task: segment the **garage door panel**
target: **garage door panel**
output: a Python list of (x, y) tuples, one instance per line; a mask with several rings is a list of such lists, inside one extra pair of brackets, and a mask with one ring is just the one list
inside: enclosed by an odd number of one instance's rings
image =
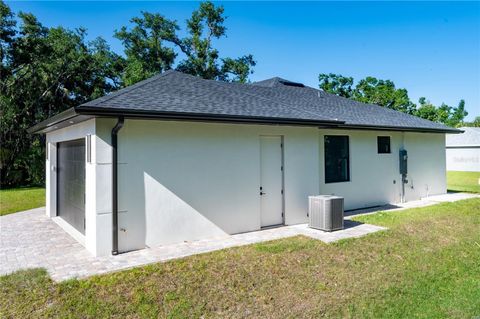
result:
[(72, 141), (60, 142), (57, 146), (57, 205), (58, 215), (83, 234), (85, 233), (85, 139), (81, 139)]

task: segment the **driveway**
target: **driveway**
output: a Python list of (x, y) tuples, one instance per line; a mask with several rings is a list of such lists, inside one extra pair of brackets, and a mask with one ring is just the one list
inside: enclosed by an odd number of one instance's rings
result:
[(22, 269), (40, 267), (46, 268), (53, 280), (59, 281), (75, 277), (79, 278), (133, 267), (227, 248), (300, 235), (306, 236), (326, 242), (331, 242), (347, 238), (358, 237), (385, 229), (379, 226), (364, 224), (346, 220), (344, 230), (332, 232), (325, 232), (308, 228), (306, 224), (280, 227), (264, 230), (189, 242), (143, 249), (114, 256), (94, 257), (79, 243), (69, 235), (58, 225), (46, 216), (44, 207), (12, 214), (0, 217), (0, 274), (7, 274)]

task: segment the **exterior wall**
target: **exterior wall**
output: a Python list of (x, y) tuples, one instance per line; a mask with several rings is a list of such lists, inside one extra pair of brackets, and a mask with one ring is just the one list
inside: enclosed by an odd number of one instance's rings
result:
[[(401, 201), (401, 176), (399, 172), (399, 150), (403, 147), (408, 151), (408, 182), (405, 186), (405, 197), (407, 201), (419, 199), (434, 194), (442, 194), (446, 192), (445, 160), (444, 150), (445, 140), (444, 134), (413, 133), (351, 130), (320, 130), (320, 193), (325, 194), (333, 194), (345, 197), (345, 210), (354, 209), (392, 203), (397, 203)], [(344, 135), (349, 136), (350, 158), (350, 182), (325, 183), (324, 160), (324, 135)], [(377, 136), (391, 136), (391, 154), (377, 154)]]
[(119, 227), (126, 230), (120, 233), (119, 247), (122, 251), (138, 248), (221, 235), (251, 231), (260, 229), (260, 199), (259, 195), (260, 177), (260, 135), (284, 135), (285, 198), (286, 224), (307, 222), (307, 196), (318, 193), (318, 130), (314, 128), (258, 125), (238, 125), (131, 120), (126, 120), (124, 128), (119, 132), (119, 161), (123, 163), (119, 169), (119, 207), (124, 212), (119, 215)]
[[(432, 134), (347, 130), (327, 130), (309, 127), (297, 127), (266, 125), (237, 125), (127, 119), (118, 137), (119, 173), (119, 250), (126, 251), (164, 244), (256, 230), (260, 229), (260, 135), (278, 135), (284, 137), (284, 176), (285, 224), (307, 223), (307, 196), (319, 194), (335, 194), (345, 197), (345, 208), (350, 209), (399, 202), (401, 193), (401, 178), (398, 171), (398, 150), (405, 146), (409, 155), (409, 183), (406, 187), (406, 199), (410, 200), (446, 192), (445, 169), (445, 143), (443, 134)], [(115, 119), (98, 118), (47, 134), (49, 156), (47, 162), (47, 215), (56, 216), (55, 200), (56, 190), (56, 142), (91, 136), (91, 162), (86, 164), (86, 248), (95, 255), (107, 255), (111, 253), (112, 231), (111, 173), (112, 167), (111, 130), (116, 123)], [(324, 184), (324, 155), (323, 136), (330, 135), (349, 135), (350, 153), (350, 182)], [(377, 137), (390, 135), (392, 154), (377, 154)]]
[(405, 133), (404, 145), (408, 152), (408, 183), (405, 188), (407, 201), (415, 200), (432, 195), (442, 194), (446, 193), (446, 171), (445, 148), (445, 134)]
[[(375, 206), (387, 203), (395, 203), (400, 201), (401, 177), (399, 173), (399, 150), (402, 145), (402, 133), (398, 132), (386, 132), (339, 130), (320, 130), (320, 188), (322, 194), (333, 194), (344, 197), (345, 205), (345, 209), (352, 209)], [(350, 158), (350, 181), (337, 183), (325, 183), (324, 135), (344, 135), (349, 136)], [(377, 154), (377, 136), (391, 136), (391, 149), (393, 151), (389, 154)]]
[[(47, 215), (51, 217), (57, 216), (56, 205), (56, 143), (69, 140), (84, 138), (91, 135), (90, 156), (90, 162), (86, 159), (85, 192), (85, 236), (67, 224), (60, 221), (56, 222), (86, 247), (95, 256), (111, 254), (112, 230), (111, 195), (111, 165), (112, 153), (110, 143), (110, 131), (114, 124), (115, 120), (93, 119), (54, 131), (46, 134), (48, 155), (46, 163), (46, 207)], [(86, 141), (86, 156), (87, 158), (88, 147)], [(103, 125), (97, 125), (98, 120)]]
[(446, 163), (448, 171), (465, 171), (480, 172), (480, 146), (474, 146), (470, 147), (463, 147), (461, 148), (447, 147), (446, 152)]
[[(57, 187), (56, 183), (57, 179), (57, 143), (59, 142), (84, 138), (88, 135), (94, 136), (95, 132), (95, 119), (86, 121), (64, 128), (46, 134), (47, 151), (48, 153), (46, 163), (46, 214), (50, 217), (57, 217), (57, 209), (56, 205), (57, 199)], [(95, 211), (96, 193), (95, 188), (96, 172), (94, 163), (86, 163), (85, 170), (85, 183), (86, 187), (85, 200), (85, 218), (86, 222), (85, 235), (82, 234), (65, 222), (59, 222), (61, 226), (65, 225), (64, 229), (83, 244), (90, 251), (95, 252), (96, 238), (95, 234), (97, 229)]]
[[(96, 179), (92, 186), (95, 190), (95, 215), (96, 227), (95, 232), (96, 244), (93, 253), (98, 256), (111, 254), (112, 248), (112, 158), (111, 135), (111, 129), (116, 125), (116, 120), (110, 119), (96, 118), (95, 138), (92, 137), (92, 162), (95, 166)], [(123, 208), (119, 205), (119, 216), (124, 212)], [(119, 171), (123, 164), (119, 159)], [(122, 237), (123, 233), (119, 231), (119, 241)]]

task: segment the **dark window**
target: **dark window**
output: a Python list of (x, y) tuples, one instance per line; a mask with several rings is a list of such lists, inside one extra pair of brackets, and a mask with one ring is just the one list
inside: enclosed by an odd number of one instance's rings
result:
[(378, 136), (377, 139), (377, 143), (378, 153), (380, 154), (384, 154), (391, 153), (390, 142), (390, 137), (388, 136)]
[(348, 136), (325, 136), (324, 138), (325, 152), (325, 183), (345, 182), (350, 180), (349, 175), (349, 141)]

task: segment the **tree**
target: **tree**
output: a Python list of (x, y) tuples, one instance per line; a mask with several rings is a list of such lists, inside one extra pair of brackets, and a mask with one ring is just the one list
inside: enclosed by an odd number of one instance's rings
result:
[[(44, 138), (39, 135), (29, 135), (26, 130), (35, 124), (61, 111), (105, 94), (117, 88), (119, 80), (117, 72), (121, 58), (111, 51), (104, 40), (98, 39), (90, 43), (85, 42), (85, 29), (69, 30), (62, 28), (47, 28), (40, 23), (33, 14), (19, 13), (19, 27), (11, 23), (5, 23), (4, 19), (14, 19), (13, 14), (2, 16), (1, 28), (3, 53), (2, 66), (2, 77), (0, 81), (0, 138), (2, 145), (0, 153), (0, 178), (2, 187), (43, 183), (44, 173)], [(1, 12), (8, 12), (6, 4), (0, 3)], [(8, 33), (4, 30), (8, 30), (9, 38), (2, 36)]]
[(376, 104), (382, 106), (395, 110), (410, 114), (414, 113), (415, 105), (410, 100), (406, 89), (397, 89), (392, 81), (388, 80), (383, 80), (372, 77), (367, 77), (359, 81), (355, 88), (353, 95), (355, 100), (366, 103)]
[(415, 110), (415, 115), (420, 117), (426, 119), (436, 122), (443, 123), (449, 126), (454, 127), (462, 126), (464, 118), (469, 114), (465, 110), (465, 101), (463, 100), (460, 101), (457, 107), (452, 107), (444, 103), (442, 103), (438, 108), (425, 99), (425, 97), (421, 97), (419, 100), (419, 107)]
[(448, 125), (456, 127), (462, 124), (465, 118), (468, 114), (468, 113), (465, 109), (465, 102), (462, 98), (459, 103), (457, 107), (452, 109), (451, 115), (448, 120), (444, 122)]
[(427, 101), (425, 97), (421, 97), (419, 100), (419, 106), (416, 111), (415, 114), (417, 116), (431, 121), (436, 122), (439, 120), (438, 116), (437, 109), (434, 105)]
[(187, 21), (188, 36), (181, 39), (176, 38), (174, 42), (186, 56), (187, 58), (178, 63), (177, 70), (207, 79), (227, 81), (231, 81), (246, 82), (250, 73), (252, 73), (252, 67), (256, 64), (252, 55), (246, 55), (239, 58), (220, 58), (218, 50), (213, 47), (213, 40), (226, 36), (226, 28), (224, 25), (225, 17), (223, 16), (224, 10), (223, 6), (216, 7), (213, 3), (207, 1), (200, 4), (199, 9), (194, 11), (191, 16)]
[(480, 127), (480, 116), (478, 116), (471, 122), (465, 122), (461, 124), (461, 126), (474, 127)]
[(112, 51), (104, 39), (98, 38), (90, 42), (86, 42), (86, 30), (82, 28), (71, 30), (63, 28), (49, 28), (42, 25), (33, 14), (25, 13), (14, 14), (7, 5), (0, 0), (0, 183), (1, 187), (23, 185), (42, 184), (44, 179), (44, 138), (40, 135), (29, 135), (26, 130), (35, 124), (68, 108), (104, 95), (123, 86), (133, 84), (154, 74), (175, 67), (177, 54), (187, 52), (186, 59), (177, 64), (179, 68), (185, 68), (190, 74), (218, 80), (246, 82), (255, 64), (251, 55), (235, 58), (221, 58), (212, 43), (214, 39), (225, 36), (223, 9), (210, 3), (202, 3), (187, 22), (188, 36), (180, 40), (177, 23), (158, 14), (143, 12), (141, 17), (132, 19), (132, 28), (123, 27), (114, 34), (124, 44), (126, 59)]
[(6, 58), (11, 44), (14, 40), (14, 37), (16, 33), (15, 26), (16, 28), (16, 21), (14, 20), (14, 16), (9, 7), (0, 0), (0, 81), (4, 82), (3, 81), (7, 75), (6, 72), (7, 72), (5, 63), (7, 63)]
[(339, 74), (329, 73), (331, 74), (319, 74), (319, 82), (320, 82), (319, 86), (323, 91), (347, 98), (351, 98), (353, 95), (353, 88), (352, 90), (353, 82), (353, 77), (345, 77)]
[(159, 14), (154, 14), (146, 12), (142, 12), (142, 17), (134, 17), (130, 21), (134, 26), (130, 30), (124, 25), (120, 30), (115, 32), (114, 36), (122, 41), (127, 59), (123, 76), (124, 85), (127, 86), (152, 76), (165, 70), (171, 69), (177, 55), (173, 48), (166, 46), (167, 41), (171, 42), (175, 40), (178, 27), (175, 21), (169, 20)]
[(211, 2), (202, 2), (197, 10), (193, 11), (191, 16), (186, 22), (187, 35), (181, 39), (178, 35), (179, 27), (176, 21), (169, 20), (157, 13), (142, 12), (142, 17), (132, 18), (131, 23), (135, 25), (130, 29), (124, 26), (114, 34), (124, 45), (127, 58), (123, 79), (125, 85), (129, 85), (149, 77), (157, 73), (173, 68), (177, 55), (182, 54), (186, 57), (175, 66), (177, 70), (207, 79), (244, 82), (248, 81), (248, 75), (252, 73), (252, 67), (256, 65), (252, 55), (246, 55), (238, 58), (220, 57), (220, 53), (213, 45), (214, 40), (226, 36), (224, 9), (221, 5), (217, 7)]
[(464, 118), (469, 114), (465, 109), (465, 101), (461, 100), (456, 108), (443, 103), (438, 107), (428, 102), (425, 97), (419, 98), (419, 108), (410, 100), (407, 89), (401, 88), (397, 88), (392, 80), (384, 80), (373, 77), (366, 77), (354, 85), (354, 78), (331, 73), (329, 74), (319, 74), (319, 87), (326, 92), (353, 99), (360, 102), (374, 104), (382, 106), (433, 121), (445, 124), (452, 127), (455, 127), (462, 124)]

